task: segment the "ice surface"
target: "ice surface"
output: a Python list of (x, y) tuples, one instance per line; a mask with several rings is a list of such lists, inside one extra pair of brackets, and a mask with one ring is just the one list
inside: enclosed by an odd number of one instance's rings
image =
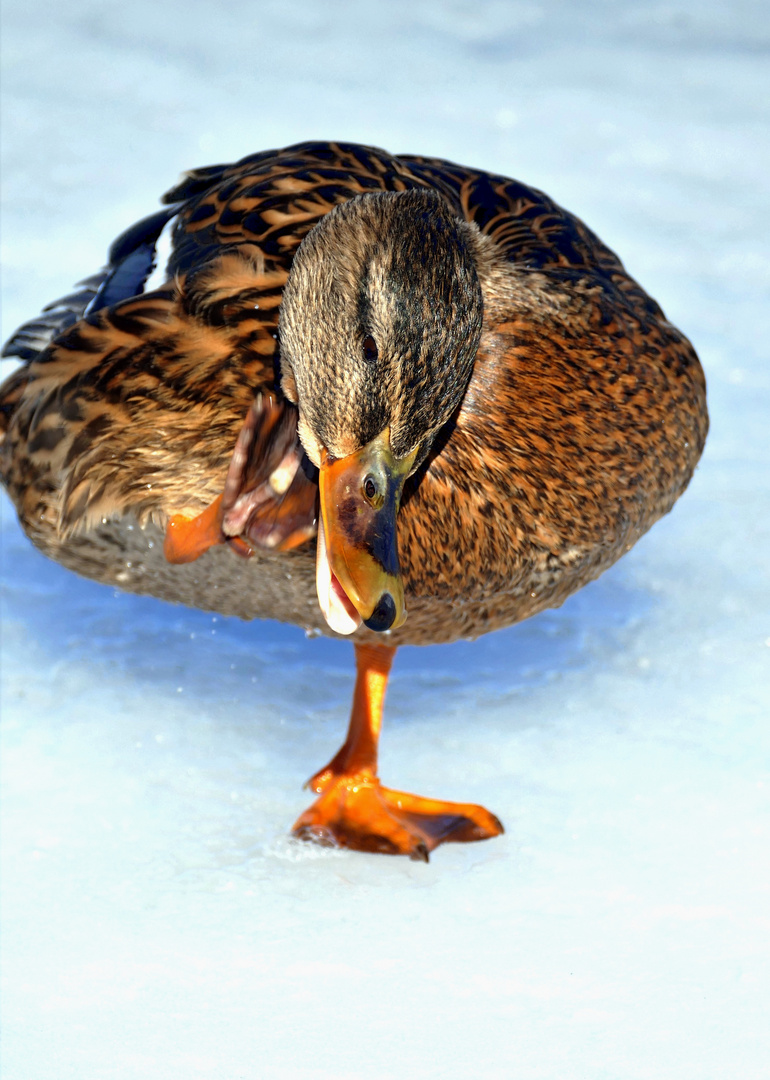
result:
[(767, 1077), (770, 1057), (770, 774), (770, 397), (767, 209), (770, 7), (758, 2), (405, 2), (133, 2), (10, 0), (5, 4), (3, 336), (102, 264), (109, 240), (152, 208), (180, 170), (311, 137), (340, 137), (452, 158), (537, 184), (587, 220), (695, 342), (708, 372), (713, 427), (703, 463), (683, 501), (619, 565), (560, 609), (477, 643), (399, 653), (389, 696), (381, 765), (385, 780), (427, 794), (483, 801), (506, 822), (506, 836), (486, 844), (440, 848), (428, 866), (290, 843), (286, 830), (308, 799), (299, 784), (338, 747), (352, 689), (352, 648), (270, 623), (246, 625), (110, 592), (44, 561), (22, 537), (6, 499), (2, 529), (3, 923), (3, 1080), (315, 1078), (513, 1078), (520, 1080), (752, 1080)]

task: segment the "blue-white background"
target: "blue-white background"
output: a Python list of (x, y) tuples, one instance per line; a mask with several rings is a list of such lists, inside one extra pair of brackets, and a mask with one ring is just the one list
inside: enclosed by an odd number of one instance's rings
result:
[(519, 1080), (760, 1080), (770, 1070), (770, 370), (768, 366), (770, 9), (762, 0), (442, 0), (165, 0), (8, 0), (4, 7), (3, 336), (102, 264), (109, 239), (148, 211), (181, 170), (308, 138), (352, 139), (451, 159), (514, 176), (544, 189), (590, 224), (696, 344), (708, 373), (712, 429), (703, 462), (682, 502), (620, 564), (557, 611), (471, 645), (401, 652), (391, 683), (381, 761), (384, 780), (419, 793), (482, 801), (505, 820), (506, 836), (485, 844), (442, 848), (427, 867), (400, 860), (319, 850), (287, 840), (289, 824), (309, 800), (300, 783), (335, 751), (344, 733), (352, 684), (352, 648), (271, 623), (247, 625), (112, 592), (47, 563), (23, 538), (6, 499), (2, 532), (3, 919), (2, 1080), (286, 1080), (515, 1078)]

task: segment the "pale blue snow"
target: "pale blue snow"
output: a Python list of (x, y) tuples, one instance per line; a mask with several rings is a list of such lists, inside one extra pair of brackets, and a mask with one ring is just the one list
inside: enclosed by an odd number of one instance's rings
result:
[(286, 830), (308, 799), (300, 784), (341, 742), (352, 688), (352, 648), (271, 623), (247, 625), (113, 592), (76, 578), (32, 550), (3, 500), (2, 1080), (309, 1078), (585, 1080), (760, 1080), (770, 1059), (770, 439), (768, 177), (770, 173), (770, 8), (759, 0), (615, 3), (610, 0), (446, 0), (106, 3), (93, 0), (7, 0), (4, 17), (4, 139), (3, 336), (101, 265), (110, 239), (149, 211), (181, 170), (312, 137), (338, 137), (439, 156), (509, 174), (540, 187), (589, 222), (694, 342), (708, 372), (712, 429), (703, 463), (682, 502), (620, 564), (557, 611), (471, 645), (402, 652), (396, 659), (381, 755), (384, 780), (428, 794), (482, 801), (505, 820), (506, 836), (486, 844), (438, 849), (429, 866), (292, 844)]

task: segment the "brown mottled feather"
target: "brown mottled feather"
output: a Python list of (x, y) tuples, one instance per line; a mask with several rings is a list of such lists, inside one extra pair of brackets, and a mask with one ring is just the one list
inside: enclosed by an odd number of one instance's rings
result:
[[(271, 393), (278, 409), (291, 410), (277, 389), (277, 312), (294, 253), (304, 236), (332, 207), (360, 193), (429, 187), (441, 193), (458, 217), (474, 223), (488, 239), (482, 276), (485, 324), (465, 400), (406, 489), (397, 529), (410, 618), (387, 638), (391, 644), (447, 641), (504, 626), (558, 603), (614, 562), (682, 494), (701, 452), (707, 429), (704, 377), (692, 348), (592, 232), (542, 194), (519, 183), (447, 163), (343, 144), (311, 143), (189, 173), (165, 200), (181, 203), (167, 286), (86, 315), (6, 383), (0, 392), (0, 468), (27, 534), (45, 553), (80, 572), (117, 586), (247, 618), (272, 617), (322, 628), (314, 587), (314, 542), (283, 552), (260, 551), (245, 561), (226, 547), (214, 548), (192, 565), (170, 566), (162, 558), (162, 534), (170, 514), (196, 514), (222, 493), (239, 433), (257, 395)], [(245, 485), (231, 505), (266, 479), (247, 452), (241, 465)], [(303, 472), (300, 500), (298, 517), (311, 514), (312, 495)], [(376, 637), (363, 628), (357, 638)]]

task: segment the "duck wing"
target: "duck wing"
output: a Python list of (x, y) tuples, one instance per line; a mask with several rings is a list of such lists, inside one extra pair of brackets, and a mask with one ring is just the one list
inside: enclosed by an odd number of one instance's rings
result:
[[(149, 516), (161, 524), (173, 513), (197, 514), (222, 492), (236, 444), (253, 403), (261, 394), (272, 394), (271, 418), (294, 409), (281, 395), (277, 335), (278, 309), (294, 252), (307, 232), (336, 204), (370, 190), (397, 190), (420, 184), (397, 159), (372, 148), (317, 142), (251, 155), (234, 165), (217, 165), (191, 171), (163, 198), (167, 206), (127, 230), (111, 245), (107, 267), (17, 331), (4, 350), (26, 362), (0, 389), (0, 472), (31, 536), (43, 546), (41, 530), (63, 538), (130, 510), (142, 520)], [(293, 523), (267, 532), (279, 545), (311, 529), (315, 509), (305, 488), (298, 507), (294, 487), (281, 504)], [(252, 424), (248, 468), (242, 470), (241, 508), (267, 477), (256, 455), (269, 449)], [(249, 532), (257, 544), (265, 524), (252, 520)], [(285, 423), (271, 425), (274, 432), (287, 430)]]

